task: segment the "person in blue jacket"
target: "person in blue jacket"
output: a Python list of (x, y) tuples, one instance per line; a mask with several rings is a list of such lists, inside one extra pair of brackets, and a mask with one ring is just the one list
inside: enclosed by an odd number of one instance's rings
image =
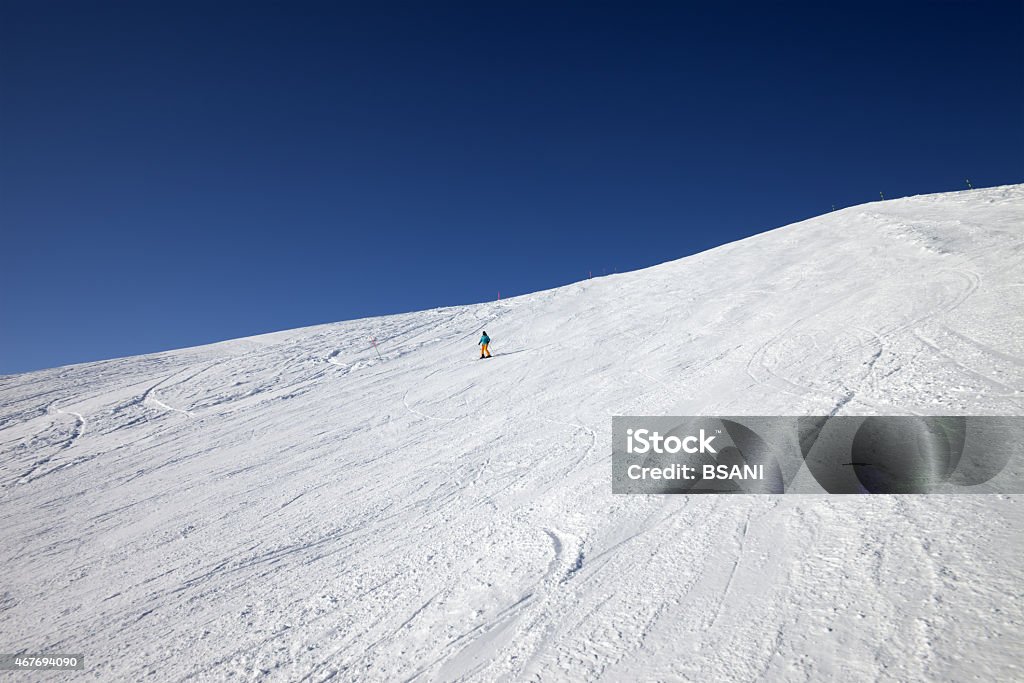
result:
[(490, 340), (489, 336), (487, 335), (486, 331), (483, 331), (482, 336), (478, 344), (481, 348), (481, 354), (480, 358), (489, 358), (492, 356), (489, 352), (488, 347)]

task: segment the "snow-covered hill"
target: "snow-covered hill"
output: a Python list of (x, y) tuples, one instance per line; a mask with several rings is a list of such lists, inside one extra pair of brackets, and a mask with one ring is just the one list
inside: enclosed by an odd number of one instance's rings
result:
[[(1022, 498), (1013, 496), (612, 496), (609, 435), (614, 414), (1024, 414), (1024, 184), (985, 190), (915, 197), (852, 207), (642, 271), (600, 278), (509, 300), (320, 326), (176, 351), (0, 378), (0, 560), (0, 652), (82, 652), (88, 678), (326, 680), (476, 679), (553, 680), (1002, 680), (1019, 679), (1024, 628)], [(478, 361), (476, 342), (483, 328), (493, 337), (494, 359)]]

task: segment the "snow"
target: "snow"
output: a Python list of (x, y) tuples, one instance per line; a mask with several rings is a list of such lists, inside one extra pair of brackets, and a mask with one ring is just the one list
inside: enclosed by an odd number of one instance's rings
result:
[[(84, 653), (87, 669), (59, 676), (112, 679), (392, 680), (1020, 680), (1024, 622), (1021, 497), (1009, 495), (913, 496), (613, 496), (611, 492), (611, 415), (1023, 414), (1024, 384), (1024, 185), (885, 201), (848, 208), (646, 270), (604, 277), (512, 299), (299, 329), (176, 351), (0, 377), (1, 651)], [(481, 328), (493, 336), (491, 361), (476, 358)]]

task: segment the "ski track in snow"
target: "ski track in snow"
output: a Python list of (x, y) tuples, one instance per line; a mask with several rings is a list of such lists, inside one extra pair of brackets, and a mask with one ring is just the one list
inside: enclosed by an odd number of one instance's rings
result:
[[(188, 411), (170, 406), (159, 398), (156, 390), (161, 386), (171, 382), (179, 373), (175, 373), (161, 380), (147, 389), (142, 396), (142, 404), (149, 406), (154, 407), (162, 411), (181, 414), (187, 417), (192, 417), (192, 413)], [(190, 381), (206, 370), (208, 368), (204, 368), (196, 372), (192, 373), (185, 381)]]
[(189, 411), (175, 408), (166, 404), (158, 398), (155, 389), (151, 389), (146, 396), (145, 401), (147, 405), (152, 405), (165, 411), (178, 413), (190, 417), (193, 415)]
[[(612, 496), (609, 459), (612, 415), (703, 414), (1021, 414), (1024, 408), (1024, 343), (1021, 339), (1024, 185), (888, 201), (845, 209), (650, 269), (598, 278), (512, 299), (290, 330), (191, 349), (0, 377), (0, 513), (5, 581), (0, 590), (0, 637), (11, 651), (82, 651), (88, 670), (60, 674), (68, 679), (325, 681), (404, 680), (1008, 680), (1018, 678), (1024, 615), (1020, 496)], [(476, 342), (483, 327), (493, 336), (493, 360), (479, 361)]]
[(86, 427), (86, 421), (83, 415), (77, 412), (68, 410), (66, 411), (58, 407), (55, 402), (49, 405), (47, 409), (48, 413), (52, 411), (58, 414), (65, 414), (72, 415), (76, 420), (76, 425), (64, 446), (66, 448), (72, 446), (80, 437), (84, 435)]
[[(43, 411), (45, 415), (52, 415), (56, 416), (69, 415), (75, 419), (75, 424), (64, 438), (59, 437), (55, 449), (52, 441), (46, 444), (48, 447), (38, 448), (37, 457), (30, 463), (29, 468), (18, 476), (18, 483), (27, 483), (60, 469), (63, 465), (57, 464), (52, 468), (39, 472), (53, 463), (62, 452), (70, 448), (84, 435), (86, 427), (86, 420), (80, 412), (60, 409), (57, 405), (58, 401), (51, 401)], [(22, 440), (19, 445), (24, 448), (35, 450), (33, 442), (28, 440)], [(49, 428), (57, 427), (57, 421), (48, 424)]]

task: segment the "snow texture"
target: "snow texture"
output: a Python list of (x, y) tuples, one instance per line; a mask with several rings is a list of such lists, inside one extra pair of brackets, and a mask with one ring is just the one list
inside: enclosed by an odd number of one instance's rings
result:
[[(1024, 413), (1024, 185), (882, 201), (845, 209), (645, 270), (599, 278), (517, 298), (280, 332), (195, 348), (0, 377), (0, 559), (0, 651), (84, 653), (86, 671), (55, 674), (63, 680), (329, 680), (1021, 680), (1024, 497), (1005, 495), (919, 496), (612, 496), (610, 416), (618, 414), (1007, 414)], [(493, 337), (492, 360), (478, 360), (476, 343), (483, 328)]]

